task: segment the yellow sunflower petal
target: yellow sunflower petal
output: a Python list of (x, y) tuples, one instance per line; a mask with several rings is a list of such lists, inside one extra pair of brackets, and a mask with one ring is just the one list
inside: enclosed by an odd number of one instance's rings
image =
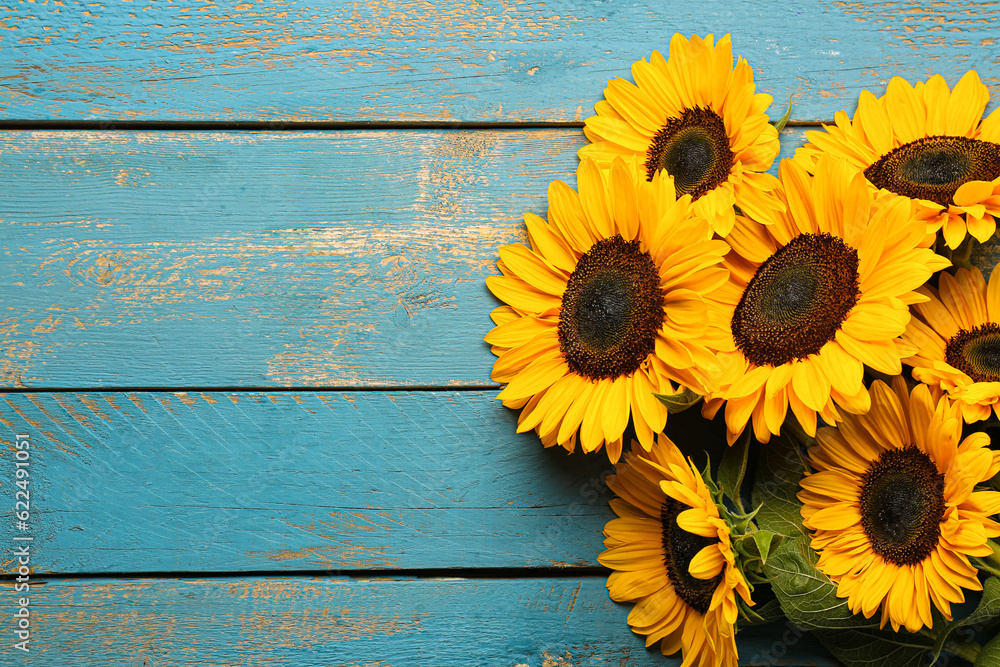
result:
[(766, 175), (779, 150), (778, 134), (769, 123), (765, 111), (771, 100), (770, 95), (755, 93), (752, 68), (741, 58), (734, 67), (729, 39), (685, 39), (675, 37), (672, 41), (669, 61), (654, 51), (648, 61), (638, 61), (632, 65), (634, 84), (620, 79), (611, 80), (605, 91), (606, 100), (594, 107), (598, 114), (585, 120), (585, 134), (592, 144), (581, 149), (580, 156), (594, 158), (602, 169), (611, 169), (616, 156), (650, 162), (650, 172), (662, 173), (675, 167), (665, 153), (676, 136), (678, 127), (702, 127), (717, 153), (727, 152), (734, 157), (727, 173), (720, 174), (711, 170), (691, 171), (710, 175), (691, 185), (696, 211), (707, 219), (713, 229), (724, 237), (734, 223), (734, 191), (743, 210), (766, 219), (783, 204), (770, 194), (775, 182)]
[[(647, 647), (659, 642), (665, 654), (682, 650), (685, 660), (704, 665), (717, 664), (735, 667), (737, 655), (733, 640), (738, 613), (736, 594), (752, 605), (748, 586), (735, 566), (728, 525), (720, 519), (708, 489), (697, 471), (668, 438), (660, 436), (647, 456), (638, 454), (638, 444), (624, 454), (608, 484), (619, 497), (612, 501), (612, 506), (621, 517), (605, 525), (605, 551), (597, 557), (600, 563), (614, 570), (608, 580), (609, 593), (616, 601), (635, 601), (635, 606), (628, 615), (628, 623), (636, 633), (646, 635)], [(689, 590), (691, 578), (688, 574), (702, 580), (710, 597), (709, 609), (691, 607), (681, 592)], [(657, 502), (649, 493), (652, 484), (669, 489), (672, 496), (661, 495)], [(685, 543), (692, 539), (699, 548), (694, 554)], [(660, 502), (659, 513), (649, 503)], [(705, 546), (705, 538), (715, 541)]]
[(954, 136), (971, 136), (982, 116), (983, 111), (989, 99), (989, 93), (987, 89), (981, 82), (975, 70), (970, 70), (960, 80), (953, 89), (947, 108), (945, 133)]
[(717, 545), (709, 545), (698, 552), (690, 562), (689, 569), (689, 573), (694, 577), (698, 579), (711, 579), (718, 575), (726, 564), (726, 560)]
[[(651, 447), (654, 434), (664, 427), (667, 411), (652, 398), (652, 393), (674, 393), (674, 381), (702, 392), (717, 366), (714, 349), (729, 349), (722, 328), (724, 305), (709, 297), (724, 285), (729, 272), (721, 267), (727, 246), (722, 240), (712, 241), (709, 223), (695, 218), (687, 197), (675, 200), (672, 182), (663, 178), (646, 181), (636, 160), (616, 155), (610, 173), (604, 174), (594, 160), (582, 159), (577, 174), (579, 194), (558, 180), (549, 185), (549, 222), (531, 214), (525, 216), (532, 247), (516, 244), (500, 248), (499, 275), (487, 278), (488, 289), (509, 305), (495, 311), (494, 320), (501, 324), (485, 337), (498, 357), (490, 378), (508, 385), (497, 395), (506, 407), (523, 410), (517, 424), (520, 431), (535, 429), (544, 447), (558, 445), (572, 452), (578, 441), (585, 453), (605, 448), (611, 462), (618, 460), (624, 444), (621, 438), (631, 418), (644, 447)], [(634, 318), (637, 309), (652, 314)], [(609, 275), (617, 282), (609, 291)]]
[[(963, 589), (979, 590), (981, 586), (967, 556), (992, 553), (985, 540), (994, 523), (983, 514), (955, 509), (969, 498), (972, 487), (988, 479), (995, 469), (993, 453), (988, 450), (988, 436), (958, 445), (962, 423), (946, 397), (934, 398), (927, 386), (919, 385), (910, 392), (901, 378), (896, 378), (891, 388), (880, 381), (871, 383), (871, 408), (866, 415), (845, 414), (835, 427), (821, 428), (817, 434), (818, 445), (810, 450), (810, 463), (817, 472), (804, 477), (798, 497), (803, 504), (801, 512), (819, 556), (818, 568), (833, 579), (839, 597), (847, 597), (850, 609), (869, 618), (880, 611), (880, 624), (917, 633), (932, 622), (930, 604), (948, 619), (951, 604), (964, 600)], [(921, 514), (916, 528), (912, 517), (885, 510), (899, 502), (943, 508)]]
[[(968, 146), (966, 138), (997, 144), (1000, 140), (1000, 114), (983, 120), (982, 115), (990, 96), (975, 71), (968, 71), (951, 91), (940, 74), (912, 85), (898, 77), (891, 78), (884, 96), (877, 97), (867, 90), (861, 93), (853, 119), (842, 112), (836, 113), (834, 125), (825, 125), (822, 132), (806, 132), (807, 144), (796, 151), (794, 160), (815, 175), (823, 157), (839, 158), (856, 173), (869, 176), (871, 185), (881, 190), (879, 199), (896, 199), (912, 206), (918, 220), (926, 221), (933, 232), (940, 229), (949, 248), (957, 248), (968, 234), (983, 242), (995, 232), (997, 211), (988, 211), (980, 202), (990, 195), (985, 185), (971, 185), (960, 179), (954, 184), (958, 191), (946, 189), (935, 195), (926, 188), (936, 188), (930, 182), (920, 185), (910, 175), (900, 173), (900, 167), (917, 155), (929, 155), (943, 146), (956, 147)], [(965, 180), (983, 176), (974, 169)], [(948, 206), (954, 194), (957, 204)]]
[(576, 264), (576, 259), (569, 244), (552, 228), (541, 218), (531, 213), (526, 213), (524, 218), (530, 239), (541, 255), (553, 266), (566, 272), (572, 272)]
[(649, 145), (649, 138), (635, 130), (625, 121), (599, 116), (589, 117), (586, 121), (586, 127), (605, 140), (619, 145), (632, 151), (644, 153)]
[(508, 384), (498, 397), (501, 400), (512, 400), (529, 397), (549, 387), (568, 372), (565, 360), (560, 356), (538, 358), (532, 362), (514, 378)]
[(491, 276), (486, 278), (487, 286), (496, 297), (515, 308), (524, 312), (541, 313), (552, 308), (557, 308), (561, 305), (561, 301), (558, 297), (546, 292), (539, 291), (520, 279), (504, 276)]
[(500, 249), (501, 260), (520, 278), (537, 290), (561, 298), (566, 286), (566, 276), (547, 261), (524, 246), (519, 244), (513, 244)]
[(498, 325), (485, 336), (484, 340), (491, 345), (507, 348), (513, 348), (527, 343), (537, 336), (553, 330), (557, 325), (556, 321), (537, 317), (525, 316), (512, 319)]

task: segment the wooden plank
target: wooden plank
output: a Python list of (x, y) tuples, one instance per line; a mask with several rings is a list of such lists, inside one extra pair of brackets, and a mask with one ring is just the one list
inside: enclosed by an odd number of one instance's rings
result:
[[(4, 507), (14, 508), (14, 434), (30, 435), (30, 518), (27, 531), (18, 530), (12, 516), (0, 523), (0, 543), (10, 545), (16, 535), (31, 535), (35, 572), (86, 573), (314, 570), (416, 568), (596, 566), (604, 524), (612, 518), (603, 477), (612, 470), (605, 456), (568, 456), (563, 449), (545, 450), (533, 434), (516, 435), (516, 413), (503, 408), (491, 390), (455, 392), (107, 393), (0, 395), (0, 497)], [(4, 573), (16, 567), (10, 550), (2, 550), (0, 560)]]
[[(642, 639), (626, 627), (627, 606), (610, 601), (602, 577), (546, 579), (417, 579), (273, 578), (248, 577), (235, 579), (152, 580), (83, 579), (50, 581), (32, 588), (30, 610), (32, 623), (29, 663), (89, 667), (97, 654), (112, 664), (141, 664), (145, 658), (152, 667), (198, 663), (200, 667), (294, 665), (488, 665), (566, 667), (571, 665), (676, 666), (680, 661), (645, 649)], [(811, 637), (784, 625), (748, 628), (739, 634), (741, 665), (837, 665)]]
[[(545, 214), (547, 184), (556, 177), (573, 181), (582, 132), (564, 129), (528, 131), (166, 132), (0, 132), (0, 169), (6, 185), (0, 195), (0, 304), (0, 386), (45, 388), (140, 387), (397, 386), (488, 385), (493, 358), (481, 337), (492, 327), (487, 313), (498, 304), (485, 287), (485, 277), (494, 273), (498, 246), (524, 239), (523, 212)], [(785, 132), (784, 156), (804, 141), (801, 129)]]
[(847, 2), (810, 1), (766, 6), (752, 0), (685, 0), (671, 3), (669, 12), (658, 2), (622, 4), (574, 0), (548, 0), (544, 3), (399, 0), (388, 5), (376, 0), (345, 4), (314, 0), (254, 0), (200, 4), (144, 1), (99, 4), (77, 0), (37, 0), (8, 7), (1, 26), (0, 112), (7, 119), (61, 120), (392, 121), (579, 121), (590, 115), (609, 78), (628, 75), (631, 63), (656, 48), (666, 51), (671, 33), (733, 33), (735, 47), (755, 68), (760, 89), (776, 96), (772, 115), (781, 116), (787, 98), (794, 95), (797, 120), (828, 120), (838, 108), (853, 109), (862, 88), (882, 92), (888, 79), (897, 74), (916, 81), (941, 72), (953, 84), (967, 69), (976, 68), (996, 93), (1000, 63), (993, 48), (1000, 11), (996, 2), (972, 3), (967, 0)]

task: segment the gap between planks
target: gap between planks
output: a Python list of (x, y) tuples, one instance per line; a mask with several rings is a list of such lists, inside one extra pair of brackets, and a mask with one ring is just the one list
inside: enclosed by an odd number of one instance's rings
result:
[(503, 386), (499, 383), (490, 384), (444, 385), (375, 385), (367, 386), (345, 385), (333, 385), (311, 386), (307, 385), (283, 386), (101, 386), (71, 387), (0, 387), (0, 395), (11, 394), (52, 394), (75, 393), (217, 393), (345, 393), (390, 392), (408, 393), (413, 392), (474, 392), (497, 391)]
[[(577, 121), (476, 122), (448, 121), (234, 121), (154, 121), (84, 120), (62, 121), (30, 120), (9, 120), (0, 120), (0, 131), (166, 131), (170, 132), (209, 131), (268, 131), (275, 132), (348, 130), (510, 130), (515, 131), (553, 129), (582, 129), (585, 123)], [(789, 120), (785, 127), (818, 127), (834, 124), (829, 120)]]
[[(552, 578), (559, 579), (570, 579), (586, 577), (600, 577), (607, 578), (612, 570), (599, 566), (577, 566), (573, 567), (534, 567), (434, 568), (377, 568), (373, 569), (353, 568), (334, 568), (323, 570), (250, 570), (223, 572), (211, 571), (149, 571), (127, 572), (71, 573), (46, 573), (32, 574), (33, 585), (36, 580), (40, 583), (50, 580), (106, 579), (150, 580), (205, 579), (231, 579), (252, 577), (297, 578), (342, 578), (363, 580), (378, 579), (412, 579), (511, 580)], [(4, 573), (0, 577), (0, 581), (13, 581), (17, 575)]]

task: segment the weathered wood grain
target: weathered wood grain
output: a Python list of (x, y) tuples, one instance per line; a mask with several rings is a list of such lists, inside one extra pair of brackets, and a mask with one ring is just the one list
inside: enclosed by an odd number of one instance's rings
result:
[[(34, 632), (27, 664), (91, 667), (98, 655), (102, 664), (131, 665), (146, 659), (151, 667), (178, 665), (257, 667), (281, 664), (308, 666), (359, 665), (502, 665), (508, 667), (569, 667), (575, 665), (612, 665), (619, 667), (678, 665), (680, 661), (645, 649), (642, 639), (630, 632), (625, 621), (629, 607), (610, 601), (601, 578), (439, 580), (247, 577), (234, 579), (150, 580), (81, 579), (50, 581), (32, 588), (31, 609)], [(812, 638), (782, 625), (747, 629), (739, 635), (741, 665), (837, 665)]]
[[(556, 177), (573, 182), (582, 132), (563, 129), (535, 131), (158, 132), (0, 132), (0, 169), (6, 183), (0, 194), (0, 387), (191, 387), (488, 385), (493, 357), (481, 338), (492, 326), (487, 313), (498, 304), (485, 287), (485, 277), (494, 273), (498, 246), (524, 239), (523, 212), (545, 214), (547, 184)], [(801, 129), (785, 132), (784, 156), (804, 141)]]
[[(569, 456), (561, 449), (545, 450), (533, 434), (516, 435), (516, 413), (500, 406), (495, 390), (454, 392), (106, 393), (0, 395), (0, 499), (4, 508), (14, 508), (14, 433), (30, 435), (31, 515), (28, 532), (17, 530), (12, 516), (0, 523), (0, 544), (12, 545), (14, 535), (31, 535), (35, 572), (84, 573), (317, 570), (422, 568), (596, 566), (604, 524), (612, 518), (603, 477), (612, 471), (605, 455)], [(0, 550), (0, 571), (16, 568), (10, 548)]]
[(150, 120), (351, 121), (578, 121), (590, 115), (609, 78), (628, 75), (631, 63), (656, 48), (666, 50), (672, 33), (733, 33), (735, 47), (755, 68), (760, 89), (775, 95), (774, 115), (780, 116), (788, 97), (794, 97), (796, 120), (826, 120), (841, 108), (853, 109), (861, 89), (881, 90), (895, 73), (913, 80), (941, 72), (952, 83), (968, 68), (976, 68), (996, 93), (1000, 65), (993, 47), (1000, 10), (996, 2), (972, 3), (967, 0), (848, 2), (813, 0), (766, 4), (747, 0), (685, 0), (677, 2), (607, 3), (596, 0), (433, 2), (420, 1), (332, 3), (321, 0), (254, 0), (198, 4), (153, 1), (92, 3), (81, 0), (19, 0), (6, 10), (0, 32), (0, 115), (8, 119), (62, 120), (101, 119)]

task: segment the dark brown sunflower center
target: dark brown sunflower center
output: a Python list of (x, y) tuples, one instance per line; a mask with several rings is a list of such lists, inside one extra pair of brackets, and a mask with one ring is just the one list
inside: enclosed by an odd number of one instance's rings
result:
[(719, 540), (700, 536), (683, 530), (677, 523), (677, 515), (690, 508), (668, 497), (661, 509), (662, 537), (667, 574), (676, 594), (689, 606), (702, 614), (707, 613), (715, 590), (723, 579), (722, 573), (709, 580), (696, 579), (689, 572), (690, 562), (700, 550), (718, 542)]
[(825, 343), (833, 339), (850, 310), (854, 307), (860, 295), (857, 251), (837, 237), (825, 234), (801, 234), (777, 251), (760, 266), (745, 290), (734, 312), (731, 324), (736, 345), (748, 360), (758, 366), (777, 366), (818, 353)]
[(641, 250), (638, 241), (627, 242), (619, 235), (597, 242), (582, 256), (570, 277), (563, 297), (558, 333), (562, 353), (572, 371), (592, 379), (609, 379), (633, 373), (654, 349), (656, 336), (663, 323), (664, 315), (663, 293), (659, 285), (659, 273), (649, 253)]
[(660, 170), (665, 169), (674, 179), (677, 195), (690, 194), (695, 200), (727, 179), (734, 160), (724, 122), (714, 111), (698, 107), (685, 110), (680, 117), (668, 119), (666, 123), (656, 134), (647, 152), (646, 170), (648, 181)]
[(940, 535), (940, 524), (945, 511), (944, 488), (944, 476), (926, 454), (911, 444), (908, 448), (884, 451), (864, 476), (859, 501), (862, 525), (874, 552), (890, 562), (900, 566), (917, 564), (929, 556), (937, 545)]
[(976, 327), (971, 330), (962, 329), (948, 341), (945, 352), (947, 363), (964, 373), (977, 382), (989, 382), (1000, 381), (1000, 325), (990, 322)]
[(936, 136), (917, 140), (899, 147), (882, 156), (863, 172), (869, 181), (876, 186), (907, 197), (928, 200), (943, 206), (949, 205), (959, 187), (968, 181), (979, 180), (992, 181), (1000, 176), (1000, 146), (993, 143), (964, 137), (946, 136)]

